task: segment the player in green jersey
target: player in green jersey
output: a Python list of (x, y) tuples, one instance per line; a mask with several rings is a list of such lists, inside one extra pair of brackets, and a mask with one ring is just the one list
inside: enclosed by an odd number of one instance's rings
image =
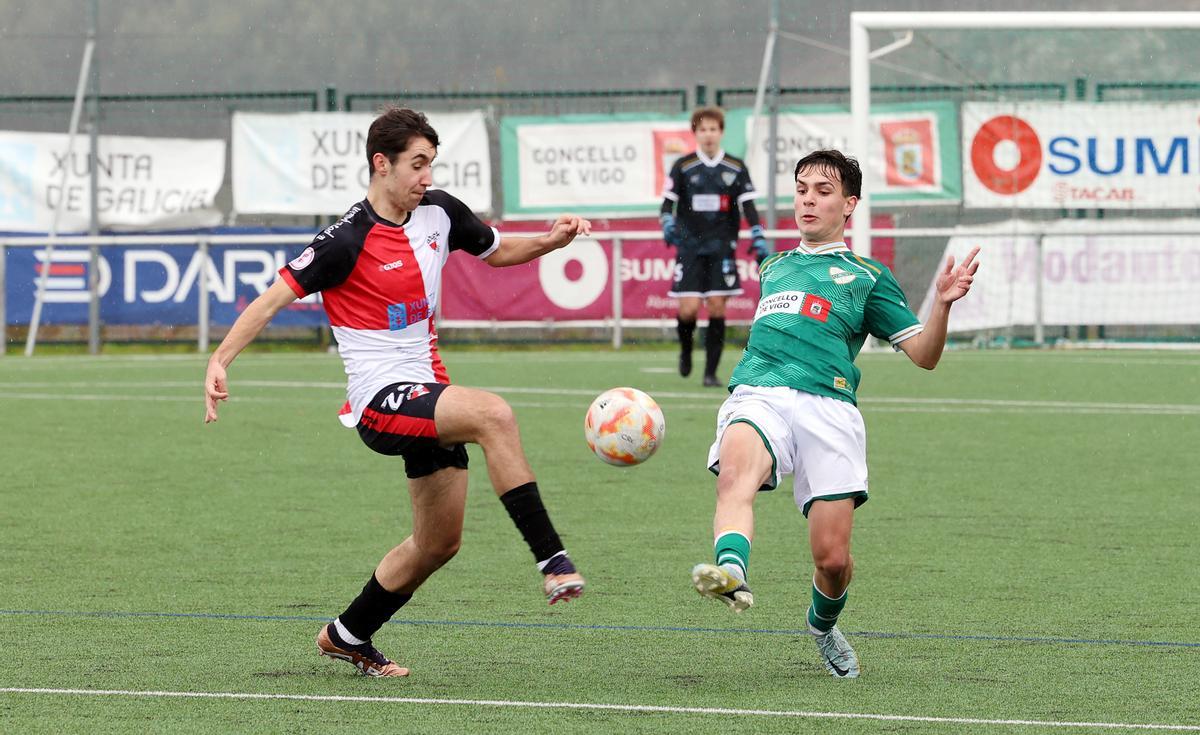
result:
[(859, 164), (834, 149), (807, 154), (796, 166), (795, 217), (803, 239), (796, 249), (767, 258), (761, 269), (761, 295), (745, 351), (730, 380), (731, 394), (719, 412), (716, 439), (709, 453), (709, 468), (718, 475), (714, 535), (715, 563), (698, 564), (692, 571), (693, 584), (702, 595), (720, 600), (739, 612), (754, 604), (746, 575), (754, 526), (753, 503), (758, 491), (776, 488), (784, 475), (792, 474), (794, 499), (808, 520), (814, 570), (807, 622), (827, 671), (839, 679), (859, 676), (858, 658), (836, 625), (853, 571), (850, 541), (854, 510), (867, 500), (866, 435), (855, 400), (860, 374), (853, 362), (868, 334), (887, 340), (920, 367), (933, 370), (944, 351), (950, 306), (969, 292), (977, 267), (977, 247), (957, 267), (952, 256), (937, 275), (934, 306), (924, 326), (912, 313), (894, 276), (882, 263), (853, 254), (844, 243), (844, 227), (862, 192)]

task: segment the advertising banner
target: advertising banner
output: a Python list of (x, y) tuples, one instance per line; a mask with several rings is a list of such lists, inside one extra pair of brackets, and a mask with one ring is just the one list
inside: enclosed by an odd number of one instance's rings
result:
[(1195, 208), (1200, 205), (1200, 138), (1196, 130), (1200, 103), (1085, 103), (1024, 102), (1020, 103), (966, 103), (962, 106), (964, 202), (970, 208), (1097, 208), (1130, 210), (1172, 208)]
[[(952, 102), (926, 102), (872, 105), (870, 147), (865, 162), (859, 152), (854, 151), (851, 140), (852, 118), (847, 108), (833, 106), (786, 107), (779, 112), (775, 170), (777, 201), (788, 203), (795, 189), (794, 168), (799, 159), (815, 150), (836, 149), (856, 158), (872, 173), (871, 201), (878, 203), (940, 204), (957, 203), (962, 197), (958, 144), (957, 113)], [(761, 200), (766, 197), (769, 160), (768, 117), (760, 116), (755, 127), (751, 109), (738, 109), (727, 113), (725, 146), (730, 152), (748, 150), (752, 134), (755, 148), (746, 158)]]
[[(234, 210), (243, 213), (339, 215), (365, 196), (370, 176), (366, 152), (366, 137), (375, 113), (234, 113), (232, 124), (232, 157)], [(484, 112), (474, 111), (463, 113), (430, 113), (426, 115), (439, 136), (438, 154), (433, 167), (434, 188), (444, 188), (478, 213), (492, 212), (491, 164)]]
[[(97, 180), (97, 214), (100, 228), (133, 228), (200, 227), (217, 225), (222, 217), (212, 206), (225, 174), (225, 144), (224, 140), (155, 138), (99, 135), (96, 160)], [(48, 232), (53, 228), (55, 210), (59, 208), (58, 232), (77, 232), (89, 230), (91, 214), (90, 163), (90, 141), (87, 135), (78, 135), (69, 154), (67, 134), (0, 131), (0, 232)]]
[[(207, 258), (194, 246), (101, 246), (98, 275), (101, 321), (113, 325), (196, 325), (198, 316), (198, 282), (201, 269), (205, 269), (210, 298), (210, 323), (229, 326), (248, 304), (276, 280), (278, 268), (302, 251), (304, 244), (276, 246), (211, 245)], [(85, 248), (57, 246), (49, 260), (43, 247), (6, 247), (7, 323), (15, 326), (29, 323), (42, 269), (49, 268), (43, 312), (43, 324), (86, 324), (88, 319), (88, 285), (89, 251)], [(292, 304), (273, 319), (272, 324), (282, 326), (316, 326), (327, 323), (317, 294)]]
[[(998, 237), (957, 236), (949, 239), (942, 262), (952, 254), (959, 263), (976, 244), (984, 247), (979, 257), (982, 264), (968, 296), (956, 303), (950, 313), (949, 331), (965, 331), (1037, 324), (1037, 279), (1042, 279), (1042, 323), (1050, 325), (1147, 325), (1194, 324), (1200, 321), (1200, 235), (1148, 234), (1133, 241), (1126, 235), (1083, 235), (1066, 233), (1043, 236), (1040, 258), (1036, 236), (1016, 234)], [(919, 315), (925, 320), (932, 305), (933, 285), (931, 280)]]
[(505, 117), (501, 122), (501, 144), (505, 215), (554, 214), (569, 211), (581, 213), (654, 214), (662, 202), (662, 184), (675, 160), (696, 148), (687, 116), (632, 114), (609, 115), (577, 115), (550, 117)]

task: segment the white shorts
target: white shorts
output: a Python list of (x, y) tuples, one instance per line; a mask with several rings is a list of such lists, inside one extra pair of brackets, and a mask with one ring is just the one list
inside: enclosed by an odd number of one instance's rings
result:
[(724, 431), (733, 423), (745, 422), (757, 431), (773, 459), (773, 476), (760, 490), (774, 490), (785, 475), (792, 474), (794, 501), (806, 516), (813, 501), (818, 498), (829, 500), (854, 497), (856, 506), (866, 501), (868, 493), (865, 426), (858, 408), (848, 402), (782, 387), (758, 387), (742, 385), (736, 388), (719, 410), (715, 439), (708, 456), (709, 470), (719, 475), (719, 450)]

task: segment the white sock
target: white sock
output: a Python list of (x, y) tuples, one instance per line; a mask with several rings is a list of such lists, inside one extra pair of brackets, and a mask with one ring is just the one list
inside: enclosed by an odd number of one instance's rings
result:
[(742, 583), (745, 583), (745, 573), (740, 565), (731, 563), (721, 564), (721, 568), (728, 572)]
[(334, 622), (334, 626), (340, 638), (345, 642), (351, 645), (361, 645), (367, 642), (356, 637), (348, 631), (348, 630), (338, 618)]

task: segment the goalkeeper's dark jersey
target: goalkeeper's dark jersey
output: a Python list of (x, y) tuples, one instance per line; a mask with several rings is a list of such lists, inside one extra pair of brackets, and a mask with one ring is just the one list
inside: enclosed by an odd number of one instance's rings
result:
[(722, 149), (710, 160), (699, 150), (676, 161), (664, 186), (663, 198), (675, 203), (675, 213), (682, 248), (694, 248), (702, 252), (717, 252), (720, 247), (728, 248), (730, 243), (737, 240), (743, 203), (757, 196), (746, 166), (742, 160), (728, 155)]

